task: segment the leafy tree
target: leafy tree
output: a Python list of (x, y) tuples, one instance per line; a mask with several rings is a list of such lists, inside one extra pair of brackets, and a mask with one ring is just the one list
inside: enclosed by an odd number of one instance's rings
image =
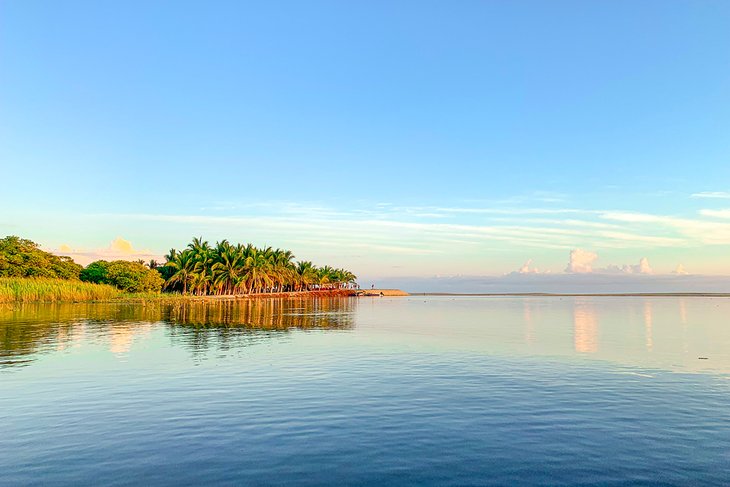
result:
[(89, 264), (81, 273), (81, 278), (83, 281), (106, 284), (110, 284), (126, 292), (159, 292), (164, 284), (164, 280), (156, 270), (148, 269), (145, 265), (135, 262), (120, 260), (108, 262), (101, 260)]
[(82, 281), (94, 283), (107, 283), (107, 277), (109, 262), (102, 260), (91, 263), (80, 272), (80, 278)]
[(0, 277), (41, 277), (67, 279), (78, 279), (82, 267), (74, 262), (70, 257), (58, 256), (41, 250), (37, 244), (29, 240), (20, 238), (16, 236), (8, 236), (0, 240)]

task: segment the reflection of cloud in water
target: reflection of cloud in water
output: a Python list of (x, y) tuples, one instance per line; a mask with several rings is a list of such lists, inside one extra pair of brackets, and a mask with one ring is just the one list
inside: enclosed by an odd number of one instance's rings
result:
[[(595, 359), (633, 367), (688, 371), (709, 371), (730, 373), (730, 328), (726, 325), (730, 311), (730, 299), (690, 297), (684, 298), (658, 297), (579, 297), (417, 298), (375, 300), (340, 299), (278, 299), (225, 302), (166, 304), (151, 301), (145, 304), (101, 303), (58, 304), (27, 304), (0, 308), (0, 369), (27, 366), (43, 355), (88, 353), (100, 349), (141, 358), (171, 345), (198, 360), (262, 351), (267, 343), (300, 340), (304, 343), (333, 343), (328, 337), (291, 333), (294, 329), (306, 332), (332, 331), (342, 337), (339, 330), (347, 330), (352, 339), (335, 340), (355, 346), (372, 346), (376, 341), (410, 350), (417, 346), (481, 353)], [(149, 329), (150, 337), (142, 339), (145, 329)]]
[(679, 300), (679, 304), (680, 320), (683, 326), (687, 324), (687, 318), (686, 299), (684, 298), (680, 298)]
[(109, 349), (111, 353), (118, 354), (124, 354), (130, 351), (135, 338), (143, 338), (149, 336), (152, 326), (151, 324), (147, 323), (136, 324), (117, 326), (119, 325), (112, 325), (109, 338), (110, 344)]
[(530, 343), (534, 342), (535, 338), (534, 324), (531, 307), (529, 301), (524, 301), (524, 321), (526, 326), (525, 333), (525, 342)]
[(647, 300), (644, 302), (643, 311), (644, 322), (646, 341), (646, 349), (648, 352), (652, 352), (654, 347), (653, 338), (653, 311), (651, 302)]
[(116, 327), (112, 329), (110, 336), (110, 344), (109, 351), (115, 354), (122, 354), (127, 352), (130, 350), (134, 335), (134, 333), (130, 328), (124, 327), (125, 328)]
[(598, 330), (598, 320), (596, 312), (592, 304), (578, 300), (577, 299), (574, 304), (573, 314), (574, 324), (574, 347), (576, 352), (583, 353), (595, 353), (598, 349), (598, 340), (597, 336)]

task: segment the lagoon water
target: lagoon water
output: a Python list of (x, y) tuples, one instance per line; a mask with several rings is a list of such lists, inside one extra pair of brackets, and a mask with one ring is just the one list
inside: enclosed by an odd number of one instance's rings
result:
[(730, 474), (730, 299), (691, 297), (412, 297), (404, 298), (281, 299), (184, 305), (82, 304), (6, 306), (0, 309), (0, 485), (508, 485), (728, 485)]

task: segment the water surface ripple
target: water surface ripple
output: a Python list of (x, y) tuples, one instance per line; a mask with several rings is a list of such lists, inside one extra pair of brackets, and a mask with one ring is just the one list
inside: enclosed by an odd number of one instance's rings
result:
[(249, 302), (173, 305), (78, 304), (74, 305), (27, 305), (0, 309), (0, 485), (502, 485), (727, 485), (730, 481), (730, 300), (706, 298), (560, 298), (413, 297), (400, 298), (293, 300), (274, 299)]

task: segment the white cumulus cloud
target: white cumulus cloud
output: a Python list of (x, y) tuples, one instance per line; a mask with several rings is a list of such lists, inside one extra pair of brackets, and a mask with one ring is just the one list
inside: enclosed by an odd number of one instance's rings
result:
[(617, 265), (613, 264), (600, 268), (594, 268), (594, 264), (598, 259), (598, 253), (581, 249), (576, 249), (570, 252), (570, 260), (565, 272), (573, 274), (585, 274), (589, 273), (606, 274), (638, 274), (649, 275), (655, 273), (646, 257), (641, 258), (638, 264), (633, 265), (629, 264)]
[(565, 271), (569, 273), (589, 273), (593, 272), (593, 264), (598, 258), (598, 254), (594, 252), (588, 251), (581, 249), (573, 249), (570, 254), (570, 261)]
[(683, 265), (684, 264), (678, 264), (678, 265), (674, 271), (673, 270), (673, 274), (680, 275), (687, 275), (689, 274), (685, 269)]
[(627, 264), (621, 265), (610, 265), (605, 268), (596, 270), (596, 272), (602, 273), (619, 274), (643, 274), (648, 275), (654, 273), (647, 258), (643, 256), (640, 260), (638, 264), (634, 265)]
[(653, 271), (649, 264), (648, 260), (646, 257), (642, 257), (639, 262), (638, 266), (632, 266), (632, 270), (633, 269), (635, 273), (646, 274), (653, 274)]
[(532, 265), (532, 259), (530, 259), (524, 263), (517, 272), (520, 274), (533, 274), (540, 273), (538, 269)]

